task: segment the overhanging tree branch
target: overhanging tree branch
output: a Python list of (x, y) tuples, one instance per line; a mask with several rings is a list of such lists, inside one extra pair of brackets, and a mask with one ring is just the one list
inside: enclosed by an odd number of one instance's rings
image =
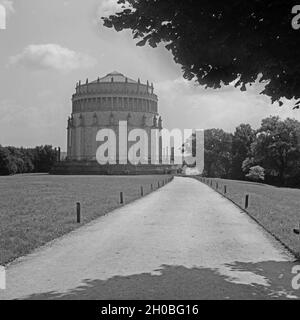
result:
[(138, 40), (137, 45), (142, 46), (146, 44), (155, 47), (160, 43), (164, 43), (167, 50), (172, 52), (175, 62), (181, 64), (184, 78), (191, 80), (195, 78), (200, 84), (210, 88), (218, 88), (236, 81), (235, 85), (242, 90), (246, 90), (246, 86), (254, 83), (261, 74), (260, 81), (268, 81), (261, 93), (270, 97), (272, 101), (281, 103), (280, 98), (298, 99), (294, 107), (299, 109), (300, 101), (300, 31), (293, 30), (291, 23), (293, 16), (291, 11), (296, 2), (288, 0), (234, 0), (228, 1), (210, 0), (119, 0), (118, 2), (125, 6), (121, 12), (103, 18), (104, 26), (120, 31), (126, 29), (132, 29), (133, 37)]

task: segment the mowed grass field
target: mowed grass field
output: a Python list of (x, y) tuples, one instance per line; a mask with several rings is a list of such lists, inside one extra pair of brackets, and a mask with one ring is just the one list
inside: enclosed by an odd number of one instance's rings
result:
[(226, 196), (243, 209), (245, 205), (245, 195), (249, 193), (249, 206), (246, 211), (262, 225), (267, 230), (276, 237), (299, 257), (300, 257), (300, 236), (293, 232), (293, 228), (299, 228), (300, 218), (300, 189), (284, 188), (280, 188), (263, 184), (244, 181), (240, 181), (219, 179), (208, 179), (209, 181), (213, 180), (213, 188), (216, 189), (216, 182), (218, 182), (218, 191), (224, 195), (224, 185), (228, 186)]
[[(26, 254), (49, 241), (54, 239), (120, 206), (120, 192), (123, 192), (125, 204), (141, 197), (141, 186), (143, 186), (144, 194), (151, 192), (151, 183), (155, 191), (161, 182), (171, 177), (166, 175), (130, 176), (56, 176), (36, 174), (30, 175), (20, 175), (4, 177), (0, 177), (0, 264), (5, 264), (18, 257)], [(76, 202), (81, 202), (82, 221), (80, 225), (76, 223)]]

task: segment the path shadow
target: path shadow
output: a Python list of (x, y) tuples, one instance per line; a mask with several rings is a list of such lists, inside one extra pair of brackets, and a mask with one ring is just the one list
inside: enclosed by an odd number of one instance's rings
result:
[(216, 269), (193, 267), (195, 268), (187, 268), (183, 266), (178, 266), (162, 265), (160, 269), (156, 270), (155, 274), (148, 273), (136, 274), (128, 276), (115, 276), (107, 280), (93, 279), (89, 279), (83, 280), (84, 284), (65, 293), (53, 292), (47, 292), (39, 294), (34, 294), (24, 298), (39, 300), (49, 299), (62, 300), (76, 300), (95, 299), (99, 300), (108, 299), (119, 299), (138, 300), (142, 299), (151, 300), (180, 299), (184, 300), (195, 299), (287, 299), (292, 297), (295, 299), (300, 299), (300, 291), (293, 290), (291, 283), (292, 279), (295, 275), (291, 273), (292, 268), (294, 264), (290, 262), (284, 262), (267, 261), (258, 263), (246, 263), (238, 262), (225, 266), (232, 270), (242, 272), (250, 272), (267, 279), (268, 286), (255, 283), (249, 284), (241, 283), (237, 283), (230, 277), (222, 274)]

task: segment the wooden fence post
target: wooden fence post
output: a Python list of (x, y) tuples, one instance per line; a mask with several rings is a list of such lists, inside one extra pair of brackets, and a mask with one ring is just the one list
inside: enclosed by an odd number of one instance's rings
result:
[(81, 221), (81, 206), (79, 202), (76, 203), (77, 218), (77, 223), (80, 223)]
[(124, 202), (123, 196), (123, 192), (120, 192), (120, 204), (123, 204)]
[(299, 229), (293, 229), (293, 232), (298, 235), (300, 234), (300, 222), (299, 225)]
[(248, 193), (245, 197), (245, 209), (247, 209), (249, 204), (249, 197)]

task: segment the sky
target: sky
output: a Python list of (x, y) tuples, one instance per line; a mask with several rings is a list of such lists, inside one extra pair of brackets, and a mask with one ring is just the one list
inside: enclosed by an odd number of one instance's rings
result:
[(292, 102), (285, 101), (284, 106), (272, 105), (268, 97), (259, 95), (262, 86), (254, 85), (246, 92), (242, 92), (230, 85), (218, 90), (207, 90), (194, 83), (183, 79), (180, 66), (173, 61), (173, 57), (162, 45), (154, 49), (148, 46), (137, 47), (129, 30), (119, 32), (103, 27), (100, 17), (105, 16), (117, 10), (115, 0), (50, 0), (0, 0), (0, 7), (6, 7), (6, 29), (0, 29), (0, 144), (29, 147), (46, 144), (61, 146), (65, 151), (67, 118), (71, 112), (71, 99), (77, 81), (94, 80), (116, 70), (133, 79), (140, 78), (142, 82), (152, 82), (159, 99), (159, 112), (162, 116), (164, 127), (169, 129), (178, 128), (206, 129), (216, 127), (231, 132), (241, 123), (250, 123), (254, 128), (258, 128), (262, 119), (271, 115), (278, 115), (283, 118), (290, 117), (300, 120), (300, 111), (292, 109)]

